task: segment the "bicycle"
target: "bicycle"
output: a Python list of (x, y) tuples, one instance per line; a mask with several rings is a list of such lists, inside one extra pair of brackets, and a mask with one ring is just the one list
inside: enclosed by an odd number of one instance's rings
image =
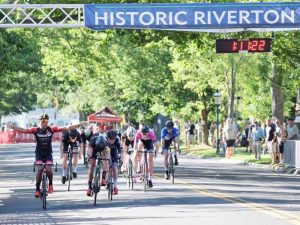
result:
[[(40, 165), (42, 165), (43, 169), (42, 178), (42, 182), (41, 180), (42, 187), (40, 199), (42, 200), (42, 207), (45, 211), (47, 207), (47, 203), (48, 187), (48, 176), (46, 170), (46, 166), (51, 166), (54, 164), (48, 164), (43, 162), (42, 164), (38, 164), (34, 163), (33, 173), (34, 171), (35, 173), (35, 166)], [(57, 172), (57, 164), (56, 162), (55, 172)]]
[(69, 148), (68, 155), (68, 160), (67, 173), (68, 187), (68, 191), (70, 191), (71, 180), (73, 179), (73, 169), (72, 171), (73, 163), (73, 154), (79, 154), (75, 152), (76, 153), (74, 153), (72, 148)]
[(144, 175), (140, 178), (142, 178), (143, 188), (143, 189), (146, 194), (148, 187), (149, 189), (148, 176), (148, 172), (147, 174), (148, 168), (148, 164), (147, 155), (148, 151), (146, 150), (142, 150), (144, 151), (136, 151), (139, 152), (143, 153), (143, 160), (144, 158), (143, 163), (141, 166), (141, 170), (143, 174)]
[[(108, 160), (110, 163), (110, 168), (111, 166), (111, 159), (102, 158), (100, 152), (97, 152), (96, 156), (96, 160), (97, 160), (95, 173), (92, 184), (92, 190), (94, 197), (94, 206), (96, 206), (98, 192), (99, 194), (101, 187), (100, 180), (101, 182), (101, 177), (102, 161), (104, 160)], [(106, 187), (108, 191), (108, 199), (112, 200), (113, 185), (112, 180), (112, 173), (111, 169), (109, 169), (107, 179), (107, 187)]]
[(126, 175), (128, 186), (128, 188), (133, 190), (134, 189), (133, 184), (133, 162), (132, 158), (134, 154), (134, 150), (132, 148), (128, 148), (126, 153), (128, 158), (127, 163), (127, 168)]
[(168, 167), (169, 175), (171, 178), (172, 183), (174, 184), (175, 174), (174, 160), (173, 155), (172, 149), (170, 146), (168, 149)]

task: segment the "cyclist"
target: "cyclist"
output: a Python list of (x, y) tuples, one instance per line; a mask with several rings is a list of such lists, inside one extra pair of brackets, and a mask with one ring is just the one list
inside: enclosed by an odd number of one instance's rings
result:
[(41, 164), (43, 163), (47, 163), (46, 169), (48, 178), (49, 180), (49, 184), (48, 193), (53, 193), (53, 175), (52, 166), (53, 162), (52, 149), (52, 138), (54, 133), (57, 132), (65, 131), (77, 128), (81, 125), (79, 124), (66, 126), (64, 127), (48, 126), (49, 118), (48, 114), (43, 113), (38, 118), (39, 122), (39, 126), (26, 129), (18, 127), (13, 127), (13, 129), (19, 132), (23, 133), (27, 133), (34, 134), (36, 140), (35, 159), (35, 163), (37, 168), (36, 179), (36, 186), (35, 197), (38, 198), (41, 196), (40, 185), (42, 178), (43, 168)]
[[(99, 132), (99, 130), (95, 130), (95, 132), (91, 138), (89, 144), (89, 148), (88, 153), (90, 165), (88, 176), (88, 186), (87, 193), (86, 191), (87, 196), (92, 196), (92, 183), (94, 170), (96, 162), (97, 153), (100, 152), (103, 158), (105, 158), (109, 159), (110, 155), (109, 153), (110, 151), (108, 145), (108, 143), (104, 135)], [(101, 185), (106, 185), (105, 175), (104, 171), (108, 171), (108, 165), (105, 160), (103, 161), (102, 162), (103, 166), (103, 170), (101, 182)]]
[(107, 137), (106, 137), (108, 142), (108, 146), (110, 149), (111, 156), (112, 162), (112, 166), (113, 184), (114, 188), (113, 189), (113, 194), (116, 195), (118, 194), (117, 180), (118, 176), (118, 168), (119, 164), (118, 160), (120, 160), (120, 164), (122, 164), (122, 160), (121, 155), (122, 157), (121, 145), (120, 140), (118, 134), (118, 132), (114, 130), (109, 130), (107, 133)]
[[(126, 170), (127, 163), (128, 162), (127, 157), (127, 152), (130, 145), (134, 150), (134, 142), (136, 133), (136, 129), (132, 126), (130, 126), (126, 129), (125, 133), (124, 131), (121, 137), (122, 138), (123, 152), (123, 162), (127, 162), (126, 163), (123, 163), (123, 171)], [(133, 171), (133, 179), (135, 183), (136, 181), (135, 174)]]
[[(141, 130), (137, 132), (136, 136), (136, 140), (137, 160), (140, 161), (142, 154), (140, 154), (143, 149), (148, 152), (148, 166), (147, 171), (142, 171), (148, 173), (148, 183), (149, 187), (153, 187), (152, 177), (153, 173), (154, 162), (153, 157), (154, 159), (154, 154), (156, 155), (158, 148), (157, 140), (154, 132), (151, 130), (146, 126), (144, 126)], [(135, 172), (136, 170), (136, 164), (135, 166)]]
[(177, 153), (178, 147), (178, 139), (179, 133), (177, 128), (174, 128), (174, 123), (170, 120), (168, 120), (165, 125), (165, 126), (161, 131), (161, 140), (162, 152), (161, 152), (164, 156), (164, 161), (165, 175), (165, 179), (169, 179), (168, 162), (168, 153), (169, 153), (168, 149), (169, 149), (172, 142), (173, 142), (174, 146), (174, 151), (175, 165), (178, 165)]
[[(89, 141), (92, 135), (92, 133), (90, 129), (85, 129), (84, 125), (83, 127), (82, 125), (80, 128), (80, 134), (82, 142), (82, 154), (85, 160), (86, 154), (87, 156), (86, 150), (86, 148), (87, 144), (86, 146), (87, 141)], [(83, 164), (87, 163), (84, 160)]]
[[(68, 155), (69, 149), (74, 153), (73, 156), (72, 173), (74, 178), (77, 178), (77, 172), (78, 158), (81, 159), (83, 149), (83, 145), (80, 133), (75, 129), (64, 133), (62, 140), (61, 147), (61, 154), (63, 170), (62, 175), (62, 184), (65, 184), (66, 179)], [(78, 151), (78, 148), (80, 148), (80, 151)]]

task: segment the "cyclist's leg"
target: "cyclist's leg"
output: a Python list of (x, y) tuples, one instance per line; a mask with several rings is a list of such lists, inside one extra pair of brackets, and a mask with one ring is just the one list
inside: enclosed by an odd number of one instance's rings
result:
[(121, 172), (125, 172), (127, 170), (128, 166), (128, 159), (129, 157), (127, 155), (127, 151), (128, 147), (124, 142), (122, 155), (123, 163), (121, 168)]
[(147, 169), (148, 175), (148, 184), (150, 188), (153, 187), (152, 176), (153, 176), (154, 160), (153, 161), (154, 157), (154, 150), (148, 150), (148, 154), (147, 152), (148, 156), (147, 158), (148, 162), (148, 171)]
[(62, 164), (62, 177), (66, 177), (67, 169), (67, 163), (68, 153), (63, 152), (65, 153), (63, 153)]
[(88, 186), (87, 193), (85, 193), (89, 196), (91, 196), (92, 184), (94, 170), (95, 166), (95, 162), (96, 162), (95, 156), (91, 156), (89, 160), (90, 164), (88, 175)]
[(137, 147), (137, 151), (139, 152), (136, 152), (134, 160), (134, 173), (136, 174), (138, 170), (138, 168), (141, 164), (142, 166), (141, 158), (142, 160), (142, 153), (138, 151), (142, 151), (144, 146), (143, 145), (143, 144), (140, 140), (137, 145), (138, 145)]
[(40, 186), (42, 178), (43, 168), (42, 163), (44, 162), (41, 160), (36, 160), (35, 164), (36, 170), (36, 191), (40, 191)]
[(178, 163), (178, 159), (177, 156), (179, 143), (178, 145), (178, 140), (176, 137), (173, 141), (174, 151), (174, 153), (175, 163), (174, 163), (177, 167)]
[(78, 149), (77, 151), (73, 151), (73, 166), (72, 164), (73, 168), (72, 166), (73, 177), (76, 178), (77, 178), (77, 169), (79, 154)]

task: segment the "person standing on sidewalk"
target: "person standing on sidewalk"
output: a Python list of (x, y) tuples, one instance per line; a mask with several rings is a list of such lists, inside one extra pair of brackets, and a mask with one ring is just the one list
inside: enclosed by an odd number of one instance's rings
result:
[(252, 137), (251, 137), (253, 141), (253, 146), (255, 157), (255, 159), (260, 160), (261, 158), (261, 150), (262, 146), (261, 143), (264, 137), (264, 132), (260, 125), (258, 121), (257, 120), (254, 124), (254, 126), (251, 131)]
[(236, 126), (232, 123), (232, 119), (230, 118), (228, 118), (224, 127), (223, 134), (223, 142), (226, 143), (226, 150), (225, 157), (229, 159), (233, 156), (234, 152), (235, 144), (237, 136), (237, 131)]
[[(40, 186), (42, 178), (43, 168), (42, 163), (47, 163), (46, 170), (48, 176), (49, 182), (48, 194), (53, 192), (53, 175), (52, 166), (53, 162), (52, 149), (52, 137), (55, 132), (59, 132), (71, 130), (79, 128), (80, 124), (66, 126), (64, 127), (48, 126), (49, 116), (43, 112), (38, 118), (39, 122), (38, 127), (34, 127), (26, 129), (19, 127), (12, 127), (12, 129), (22, 133), (33, 134), (36, 140), (35, 159), (35, 164), (37, 168), (36, 179), (36, 188), (35, 197), (38, 198), (41, 196)], [(85, 125), (85, 122), (81, 122), (82, 125)]]
[(276, 128), (274, 124), (272, 123), (271, 119), (267, 119), (266, 136), (268, 151), (271, 155), (272, 163), (272, 165), (276, 163), (277, 154), (276, 151), (276, 139), (277, 141), (276, 134)]

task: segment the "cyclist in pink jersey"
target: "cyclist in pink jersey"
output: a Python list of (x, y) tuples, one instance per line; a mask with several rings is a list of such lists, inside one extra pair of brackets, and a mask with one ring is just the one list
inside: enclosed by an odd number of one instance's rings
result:
[(35, 158), (35, 162), (37, 170), (36, 177), (36, 188), (35, 197), (38, 198), (41, 196), (40, 185), (42, 177), (43, 169), (41, 164), (44, 163), (50, 164), (46, 166), (47, 175), (49, 180), (49, 184), (48, 193), (53, 193), (53, 175), (52, 166), (53, 162), (52, 149), (52, 138), (54, 133), (57, 132), (65, 131), (78, 128), (81, 124), (72, 125), (64, 127), (48, 126), (49, 116), (43, 113), (39, 117), (39, 126), (26, 129), (19, 127), (13, 127), (13, 129), (19, 132), (23, 133), (34, 134), (36, 141)]
[[(158, 149), (158, 145), (156, 137), (153, 130), (151, 130), (146, 126), (145, 126), (137, 132), (135, 142), (135, 148), (137, 151), (136, 158), (137, 156), (137, 161), (140, 161), (142, 155), (140, 151), (147, 151), (148, 155), (148, 170), (143, 172), (148, 172), (148, 183), (149, 187), (153, 187), (152, 179), (154, 164), (154, 153), (156, 156)], [(134, 166), (135, 172), (137, 168), (137, 164), (136, 162)]]

